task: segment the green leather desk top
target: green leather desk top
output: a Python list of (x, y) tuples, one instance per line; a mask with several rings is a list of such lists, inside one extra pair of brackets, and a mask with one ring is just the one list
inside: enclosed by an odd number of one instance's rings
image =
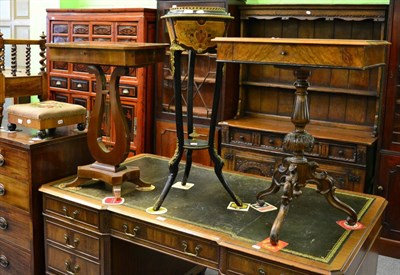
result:
[[(217, 178), (212, 167), (193, 165), (190, 174), (188, 182), (196, 184), (189, 190), (171, 189), (162, 206), (168, 209), (167, 213), (160, 215), (169, 218), (227, 234), (250, 244), (256, 244), (269, 236), (269, 232), (278, 211), (261, 213), (251, 208), (246, 212), (228, 210), (227, 207), (231, 199)], [(328, 264), (335, 256), (338, 250), (346, 240), (355, 231), (347, 231), (338, 225), (336, 221), (346, 219), (345, 214), (329, 205), (323, 196), (317, 193), (314, 188), (302, 188), (303, 194), (291, 203), (289, 213), (282, 227), (280, 239), (290, 244), (281, 251)], [(156, 186), (155, 190), (147, 192), (136, 191), (134, 183), (126, 182), (122, 184), (122, 196), (125, 200), (124, 206), (142, 210), (152, 206), (159, 196), (169, 174), (168, 165), (169, 159), (145, 154), (128, 161), (127, 164), (140, 167), (141, 179)], [(223, 172), (226, 180), (236, 194), (245, 202), (254, 203), (257, 193), (269, 186), (269, 182), (264, 178), (235, 173)], [(352, 207), (358, 213), (359, 219), (363, 216), (376, 198), (362, 194), (337, 191), (337, 197)], [(69, 191), (101, 201), (104, 197), (112, 196), (111, 187), (103, 183), (91, 181), (79, 190), (71, 190)], [(267, 198), (269, 203), (279, 207), (282, 191)], [(185, 165), (181, 162), (177, 180), (181, 179)]]

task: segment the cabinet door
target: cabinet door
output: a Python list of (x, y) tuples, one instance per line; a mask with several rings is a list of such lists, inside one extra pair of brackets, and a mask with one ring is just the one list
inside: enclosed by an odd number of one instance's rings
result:
[(388, 71), (387, 84), (384, 108), (384, 123), (382, 127), (383, 135), (382, 134), (383, 142), (383, 149), (398, 151), (400, 151), (400, 52), (400, 1), (392, 1), (393, 5), (392, 25), (390, 42), (392, 43), (390, 50), (390, 55), (388, 59)]
[[(400, 153), (394, 154), (392, 153), (394, 152), (385, 151), (381, 152), (379, 177), (378, 178), (376, 194), (385, 197), (389, 203), (385, 211), (383, 225), (383, 230), (381, 236), (383, 240), (381, 243), (381, 249), (380, 253), (388, 256), (400, 258), (400, 214), (399, 210), (400, 206)], [(393, 242), (389, 244), (388, 239), (397, 241), (397, 245), (393, 246)]]

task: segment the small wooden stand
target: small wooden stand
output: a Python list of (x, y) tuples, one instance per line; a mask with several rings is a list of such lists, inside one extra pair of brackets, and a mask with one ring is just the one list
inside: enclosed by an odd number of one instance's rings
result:
[[(72, 42), (48, 44), (50, 60), (84, 64), (88, 64), (88, 71), (96, 76), (96, 93), (95, 105), (91, 113), (88, 131), (88, 145), (91, 153), (96, 162), (90, 165), (79, 167), (78, 172), (77, 179), (72, 182), (65, 185), (65, 187), (76, 187), (81, 185), (93, 178), (105, 182), (113, 187), (113, 192), (115, 197), (120, 197), (121, 193), (121, 186), (124, 181), (130, 181), (138, 185), (138, 190), (151, 190), (155, 187), (140, 180), (140, 169), (137, 167), (129, 167), (121, 164), (127, 157), (129, 153), (130, 132), (122, 110), (119, 94), (119, 83), (120, 77), (128, 74), (129, 67), (141, 67), (157, 63), (163, 61), (167, 44), (145, 43), (126, 43), (104, 42)], [(101, 127), (103, 115), (105, 111), (105, 104), (107, 96), (109, 97), (111, 109), (111, 117), (114, 121), (115, 129), (117, 133), (115, 143), (112, 149), (108, 150), (101, 140)], [(106, 90), (106, 77), (101, 65), (115, 66), (110, 78), (109, 85), (109, 90)]]
[(311, 73), (311, 69), (322, 68), (341, 68), (363, 70), (384, 65), (386, 48), (389, 43), (385, 41), (375, 41), (328, 39), (291, 39), (269, 38), (216, 38), (218, 50), (217, 55), (217, 62), (233, 62), (263, 64), (278, 66), (282, 68), (293, 70), (296, 78), (294, 85), (296, 89), (294, 107), (291, 120), (295, 127), (294, 131), (286, 135), (284, 142), (284, 147), (287, 151), (292, 152), (293, 156), (285, 158), (279, 168), (274, 172), (271, 186), (257, 194), (257, 200), (260, 205), (264, 203), (262, 199), (268, 195), (279, 191), (282, 186), (283, 190), (280, 208), (270, 233), (270, 241), (274, 246), (278, 243), (280, 230), (289, 209), (290, 202), (302, 193), (301, 188), (310, 183), (316, 184), (318, 192), (325, 196), (329, 204), (347, 214), (347, 223), (351, 226), (355, 225), (358, 219), (357, 214), (352, 208), (339, 200), (335, 194), (335, 180), (324, 171), (319, 171), (317, 162), (309, 162), (303, 152), (311, 151), (315, 140), (305, 129), (310, 120), (307, 92), (309, 86), (308, 79)]

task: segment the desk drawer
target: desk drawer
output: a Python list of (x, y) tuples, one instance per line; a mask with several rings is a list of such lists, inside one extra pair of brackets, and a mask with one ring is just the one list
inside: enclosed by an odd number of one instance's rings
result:
[(201, 265), (218, 268), (219, 250), (217, 244), (210, 241), (198, 238), (187, 234), (179, 233), (179, 234), (162, 227), (141, 222), (115, 214), (111, 219), (111, 231), (112, 235), (138, 243), (145, 245), (151, 243), (149, 247), (156, 248), (171, 253), (171, 252), (179, 257), (183, 257), (189, 260), (194, 260)]
[[(15, 206), (27, 211), (30, 211), (29, 194), (29, 187), (27, 183), (19, 180), (16, 180), (10, 177), (4, 176), (0, 173), (0, 203), (4, 202), (11, 205)], [(0, 171), (2, 170), (0, 167)]]
[(31, 254), (30, 254), (7, 243), (0, 241), (0, 274), (32, 274), (32, 263)]
[(101, 267), (99, 262), (91, 261), (83, 257), (80, 257), (70, 253), (66, 250), (61, 249), (47, 243), (46, 246), (46, 255), (47, 271), (51, 274), (72, 274), (93, 275), (97, 275), (101, 274)]
[(66, 202), (66, 201), (56, 199), (52, 197), (44, 196), (44, 213), (55, 217), (59, 218), (65, 222), (80, 225), (92, 230), (96, 230), (97, 231), (101, 229), (101, 221), (100, 212), (96, 210), (82, 206), (78, 206), (75, 204)]
[(236, 274), (236, 275), (243, 274), (266, 275), (294, 275), (309, 274), (298, 270), (289, 269), (282, 266), (278, 266), (277, 263), (267, 262), (248, 257), (244, 255), (236, 253), (232, 251), (228, 251), (226, 257), (227, 269), (226, 273), (231, 275)]
[(31, 218), (28, 213), (22, 210), (4, 203), (0, 203), (0, 239), (4, 240), (16, 246), (23, 248), (27, 250), (31, 250), (32, 230)]
[(80, 229), (76, 230), (69, 225), (57, 223), (49, 219), (45, 219), (45, 229), (46, 235), (45, 237), (47, 242), (53, 242), (67, 250), (68, 250), (72, 253), (79, 253), (83, 255), (89, 256), (98, 261), (100, 258), (100, 238), (94, 234), (89, 233)]
[(0, 175), (4, 175), (20, 181), (27, 181), (29, 177), (29, 167), (28, 163), (29, 157), (26, 151), (19, 150), (13, 147), (6, 146), (4, 145), (0, 145), (0, 154), (2, 157), (3, 162), (0, 162)]

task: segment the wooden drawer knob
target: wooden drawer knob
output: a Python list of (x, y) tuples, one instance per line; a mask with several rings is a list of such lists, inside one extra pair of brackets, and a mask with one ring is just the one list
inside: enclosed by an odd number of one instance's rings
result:
[(0, 153), (0, 166), (3, 166), (5, 164), (5, 160), (4, 156)]
[(5, 186), (4, 185), (0, 183), (0, 196), (4, 196), (6, 192)]
[(2, 255), (0, 255), (0, 266), (4, 268), (6, 268), (9, 264), (9, 262), (6, 256)]
[(6, 219), (4, 217), (0, 217), (0, 229), (2, 230), (6, 230), (8, 228), (8, 224)]

